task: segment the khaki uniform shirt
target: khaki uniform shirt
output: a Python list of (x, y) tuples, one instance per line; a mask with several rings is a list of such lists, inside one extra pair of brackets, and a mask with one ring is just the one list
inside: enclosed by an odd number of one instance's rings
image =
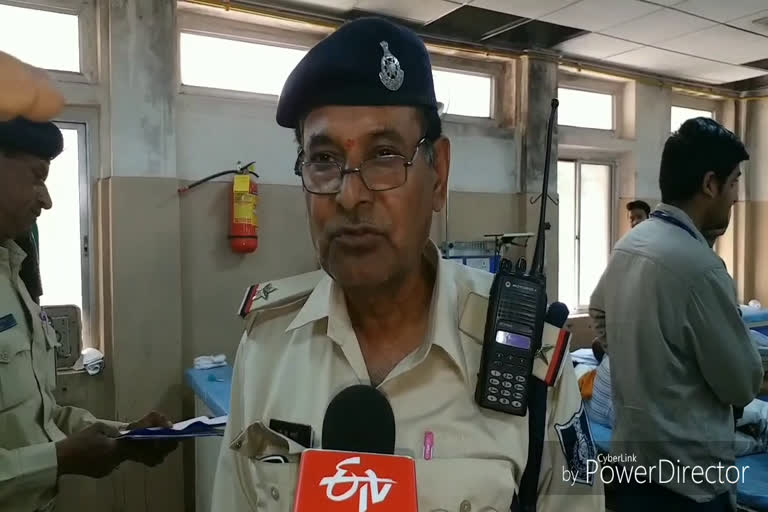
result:
[[(760, 358), (739, 315), (734, 285), (721, 260), (710, 248), (687, 214), (675, 207), (663, 204), (657, 208), (685, 224), (696, 237), (677, 225), (653, 217), (637, 226), (617, 243), (607, 267), (591, 297), (590, 312), (599, 336), (610, 354), (611, 376), (616, 420), (612, 440), (612, 452), (637, 455), (637, 463), (647, 467), (660, 466), (660, 460), (680, 461), (680, 466), (708, 468), (719, 463), (725, 466), (735, 463), (733, 407), (746, 405), (757, 395), (763, 374)], [(733, 490), (725, 480), (721, 484), (714, 469), (697, 484), (692, 480), (690, 471), (685, 479), (675, 477), (665, 462), (660, 484), (699, 501), (707, 501), (719, 494)], [(672, 476), (670, 483), (662, 482)]]
[(50, 508), (57, 492), (57, 457), (54, 443), (98, 421), (85, 410), (57, 405), (53, 393), (56, 385), (55, 362), (56, 335), (40, 307), (32, 300), (19, 276), (19, 271), (26, 254), (12, 241), (0, 244), (0, 509), (4, 512), (31, 512)]
[[(399, 363), (379, 387), (392, 404), (396, 425), (396, 453), (415, 457), (419, 511), (444, 511), (508, 512), (526, 466), (528, 445), (528, 419), (479, 408), (473, 398), (479, 367), (491, 274), (438, 258), (437, 249), (430, 244), (426, 255), (438, 268), (431, 307), (428, 334), (422, 346)], [(297, 457), (282, 465), (258, 460), (271, 451), (264, 427), (272, 418), (312, 426), (316, 437), (320, 437), (325, 409), (333, 397), (345, 387), (370, 381), (354, 330), (350, 324), (342, 290), (322, 270), (261, 286), (271, 291), (257, 300), (259, 306), (247, 318), (247, 327), (240, 344), (234, 368), (229, 418), (214, 484), (212, 511), (288, 512), (292, 510), (298, 469)], [(591, 485), (565, 483), (562, 472), (570, 466), (563, 453), (574, 454), (574, 437), (566, 436), (565, 447), (559, 439), (565, 429), (574, 434), (573, 423), (585, 416), (571, 360), (566, 355), (558, 381), (548, 391), (547, 429), (540, 474), (538, 511), (604, 511), (603, 485), (592, 478)], [(432, 460), (424, 460), (424, 437), (427, 430), (435, 434)]]

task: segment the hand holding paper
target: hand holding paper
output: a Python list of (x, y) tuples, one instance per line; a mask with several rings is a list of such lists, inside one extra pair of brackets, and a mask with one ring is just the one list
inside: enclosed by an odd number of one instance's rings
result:
[[(178, 445), (178, 440), (157, 439), (153, 439), (148, 442), (137, 442), (126, 436), (120, 436), (118, 439), (118, 448), (122, 456), (125, 460), (129, 460), (143, 464), (150, 467), (156, 466), (162, 463), (168, 455), (176, 449)], [(172, 423), (163, 415), (153, 411), (146, 415), (141, 419), (128, 425), (126, 429), (130, 432), (142, 431), (149, 429), (163, 429), (172, 427)]]
[(122, 431), (119, 439), (144, 440), (173, 439), (179, 439), (210, 436), (222, 436), (227, 422), (227, 416), (223, 416), (216, 418), (210, 418), (202, 416), (171, 425), (167, 424), (160, 426), (144, 427), (139, 423), (139, 428)]

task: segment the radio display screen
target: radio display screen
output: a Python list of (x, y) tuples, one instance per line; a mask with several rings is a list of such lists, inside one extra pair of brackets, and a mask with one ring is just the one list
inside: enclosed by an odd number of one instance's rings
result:
[(526, 350), (530, 349), (531, 341), (529, 337), (505, 331), (498, 330), (496, 334), (496, 342), (505, 345)]

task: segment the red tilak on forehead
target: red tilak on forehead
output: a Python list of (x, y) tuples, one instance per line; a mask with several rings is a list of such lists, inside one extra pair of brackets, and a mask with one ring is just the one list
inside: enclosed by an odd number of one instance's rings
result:
[(355, 145), (355, 141), (352, 139), (347, 139), (344, 144), (345, 149), (348, 150), (354, 147)]

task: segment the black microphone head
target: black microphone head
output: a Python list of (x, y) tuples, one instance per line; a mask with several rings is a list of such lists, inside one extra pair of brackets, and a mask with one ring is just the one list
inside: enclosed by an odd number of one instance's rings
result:
[(375, 388), (367, 385), (355, 385), (346, 388), (337, 394), (328, 405), (322, 426), (322, 448), (326, 449), (367, 453), (394, 454), (395, 444), (395, 425), (394, 414), (387, 398)]
[(567, 306), (561, 302), (553, 302), (548, 308), (545, 319), (546, 322), (557, 327), (562, 328), (565, 324), (569, 315), (569, 311)]

